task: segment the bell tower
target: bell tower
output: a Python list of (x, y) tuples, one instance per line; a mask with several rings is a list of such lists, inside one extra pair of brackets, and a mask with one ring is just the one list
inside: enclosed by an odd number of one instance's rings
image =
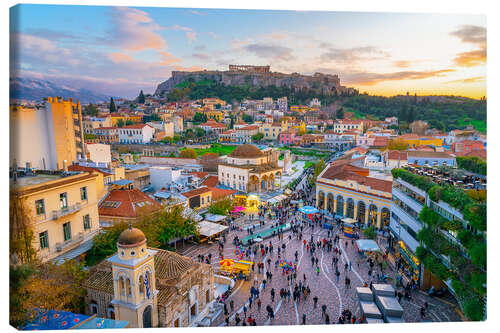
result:
[(158, 327), (158, 319), (157, 296), (155, 273), (154, 255), (158, 252), (147, 248), (147, 241), (145, 235), (141, 230), (134, 228), (130, 225), (129, 228), (122, 232), (118, 239), (117, 246), (118, 252), (108, 260), (112, 265), (114, 296), (112, 303), (115, 309), (115, 318), (118, 320), (125, 320), (129, 322), (130, 327), (137, 328)]

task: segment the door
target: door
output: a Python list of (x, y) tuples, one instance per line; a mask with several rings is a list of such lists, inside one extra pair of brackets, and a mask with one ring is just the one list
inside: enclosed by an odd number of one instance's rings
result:
[(143, 316), (143, 328), (151, 328), (152, 326), (152, 309), (151, 304), (144, 309)]

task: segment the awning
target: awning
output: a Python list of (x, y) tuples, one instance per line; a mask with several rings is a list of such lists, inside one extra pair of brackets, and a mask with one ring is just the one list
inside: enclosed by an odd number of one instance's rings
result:
[(198, 223), (197, 227), (198, 231), (201, 236), (210, 237), (219, 233), (227, 229), (228, 229), (228, 227), (223, 225), (207, 221), (202, 221)]
[(219, 222), (225, 219), (227, 217), (224, 215), (220, 215), (207, 213), (205, 216), (205, 220), (209, 221), (210, 222)]
[(304, 206), (300, 208), (299, 207), (299, 211), (305, 214), (314, 214), (319, 212), (320, 211), (316, 208), (311, 206)]
[(343, 218), (342, 221), (343, 222), (346, 224), (350, 224), (353, 225), (358, 221), (352, 218)]
[(203, 217), (196, 213), (195, 211), (188, 207), (185, 207), (182, 213), (182, 216), (185, 218), (191, 218), (195, 221), (198, 222), (204, 219), (203, 218)]
[(245, 210), (247, 208), (240, 206), (236, 206), (232, 212), (233, 213), (237, 213)]
[(380, 251), (380, 247), (378, 245), (374, 240), (365, 239), (361, 239), (356, 241), (357, 248), (361, 251), (374, 252), (378, 252)]

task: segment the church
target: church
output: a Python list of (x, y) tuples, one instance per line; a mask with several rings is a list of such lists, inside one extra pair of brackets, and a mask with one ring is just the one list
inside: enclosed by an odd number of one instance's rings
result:
[(130, 227), (119, 235), (117, 246), (118, 252), (90, 269), (88, 278), (84, 284), (87, 292), (86, 296), (87, 310), (89, 316), (95, 314), (100, 317), (128, 321), (129, 327), (136, 328), (161, 327), (180, 327), (195, 326), (207, 313), (214, 299), (214, 275), (213, 268), (209, 265), (196, 262), (192, 259), (170, 251), (147, 247), (147, 241), (143, 231)]

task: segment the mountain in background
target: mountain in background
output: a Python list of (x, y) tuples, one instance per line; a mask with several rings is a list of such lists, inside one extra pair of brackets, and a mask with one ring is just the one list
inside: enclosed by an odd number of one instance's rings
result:
[(79, 99), (82, 104), (89, 103), (95, 103), (103, 101), (109, 101), (111, 96), (98, 93), (87, 89), (70, 87), (66, 85), (60, 84), (45, 80), (30, 78), (10, 77), (10, 98), (32, 101), (41, 101), (47, 97), (61, 97), (65, 99), (71, 98), (75, 99)]

